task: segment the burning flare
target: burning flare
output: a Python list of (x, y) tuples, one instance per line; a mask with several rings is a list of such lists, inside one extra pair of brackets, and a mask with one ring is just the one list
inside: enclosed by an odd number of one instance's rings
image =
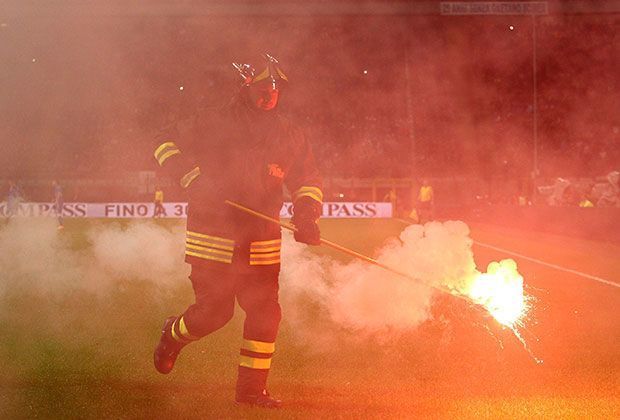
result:
[(494, 318), (502, 324), (514, 330), (517, 325), (526, 312), (527, 308), (523, 285), (523, 277), (518, 273), (516, 262), (510, 259), (506, 259), (499, 262), (492, 262), (488, 265), (486, 273), (477, 273), (473, 280), (463, 292), (475, 302), (485, 307)]

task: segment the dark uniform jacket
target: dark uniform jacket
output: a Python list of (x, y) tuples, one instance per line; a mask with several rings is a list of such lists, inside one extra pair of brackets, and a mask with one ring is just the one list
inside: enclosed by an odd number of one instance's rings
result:
[(310, 146), (302, 132), (274, 110), (267, 112), (249, 109), (238, 99), (223, 108), (207, 110), (193, 121), (172, 131), (157, 146), (155, 156), (160, 166), (179, 181), (188, 193), (188, 213), (186, 243), (186, 261), (192, 264), (232, 264), (237, 267), (280, 265), (280, 226), (248, 214), (226, 204), (224, 200), (231, 200), (277, 219), (283, 204), (283, 185), (290, 191), (294, 205), (298, 200), (314, 200), (319, 206), (322, 201), (321, 181)]

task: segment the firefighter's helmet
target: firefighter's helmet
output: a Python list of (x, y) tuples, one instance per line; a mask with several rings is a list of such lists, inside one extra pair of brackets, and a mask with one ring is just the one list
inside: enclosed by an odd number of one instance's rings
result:
[(278, 61), (276, 58), (266, 53), (260, 55), (264, 61), (264, 67), (261, 72), (261, 67), (257, 66), (253, 63), (232, 63), (233, 67), (238, 71), (243, 81), (243, 86), (248, 86), (263, 81), (269, 81), (275, 89), (282, 81), (288, 82), (288, 78), (282, 70)]

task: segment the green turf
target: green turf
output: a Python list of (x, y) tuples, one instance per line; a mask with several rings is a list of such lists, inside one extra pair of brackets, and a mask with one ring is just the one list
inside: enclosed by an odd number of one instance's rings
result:
[[(126, 418), (145, 419), (188, 418), (566, 418), (618, 418), (617, 379), (617, 351), (613, 347), (596, 360), (600, 349), (584, 350), (572, 360), (551, 363), (551, 367), (536, 367), (511, 335), (501, 331), (492, 338), (485, 329), (458, 321), (467, 314), (444, 314), (450, 325), (430, 321), (414, 331), (399, 332), (388, 340), (366, 339), (333, 324), (309, 305), (306, 309), (315, 329), (329, 335), (330, 348), (317, 351), (312, 340), (300, 340), (286, 320), (286, 306), (270, 380), (270, 389), (285, 400), (285, 407), (277, 412), (236, 406), (232, 402), (242, 318), (240, 310), (225, 328), (185, 348), (172, 374), (158, 375), (152, 367), (152, 350), (157, 341), (162, 320), (169, 314), (181, 312), (193, 299), (189, 282), (181, 278), (176, 286), (158, 289), (149, 281), (119, 279), (107, 293), (94, 294), (78, 287), (60, 294), (33, 291), (26, 287), (7, 287), (0, 300), (0, 355), (3, 365), (0, 375), (0, 418)], [(369, 255), (388, 237), (397, 234), (404, 226), (395, 220), (322, 220), (321, 227), (325, 237)], [(73, 250), (88, 250), (89, 244), (85, 231), (93, 224), (114, 223), (106, 221), (69, 220), (63, 234)], [(603, 326), (606, 334), (618, 335), (617, 323)], [(346, 261), (350, 258), (327, 249), (316, 250)], [(587, 357), (594, 358), (592, 370), (580, 369)], [(168, 228), (180, 221), (157, 221)]]

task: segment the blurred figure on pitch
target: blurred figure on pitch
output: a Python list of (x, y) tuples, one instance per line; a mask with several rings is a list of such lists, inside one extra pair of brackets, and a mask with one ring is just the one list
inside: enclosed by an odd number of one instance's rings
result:
[(62, 212), (64, 203), (62, 187), (55, 179), (52, 183), (52, 190), (53, 195), (52, 202), (52, 209), (58, 221), (58, 230), (64, 229)]
[(417, 197), (417, 203), (416, 208), (418, 223), (423, 224), (434, 219), (434, 191), (427, 178), (423, 178)]
[(388, 193), (384, 196), (383, 201), (386, 202), (390, 202), (392, 207), (392, 217), (397, 217), (398, 215), (398, 197), (395, 188), (391, 188)]
[(19, 205), (22, 200), (22, 195), (19, 187), (14, 181), (10, 180), (9, 183), (9, 189), (7, 195), (7, 210), (6, 214), (9, 219), (17, 215), (19, 209)]
[(154, 211), (153, 218), (162, 217), (167, 217), (166, 211), (163, 205), (164, 199), (164, 195), (163, 191), (159, 185), (155, 187), (154, 200)]
[(620, 172), (616, 171), (611, 171), (606, 177), (607, 182), (601, 185), (601, 192), (600, 197), (596, 203), (597, 207), (620, 207)]
[(592, 202), (586, 194), (582, 192), (581, 195), (580, 200), (578, 205), (582, 208), (593, 208), (594, 206), (593, 202)]

